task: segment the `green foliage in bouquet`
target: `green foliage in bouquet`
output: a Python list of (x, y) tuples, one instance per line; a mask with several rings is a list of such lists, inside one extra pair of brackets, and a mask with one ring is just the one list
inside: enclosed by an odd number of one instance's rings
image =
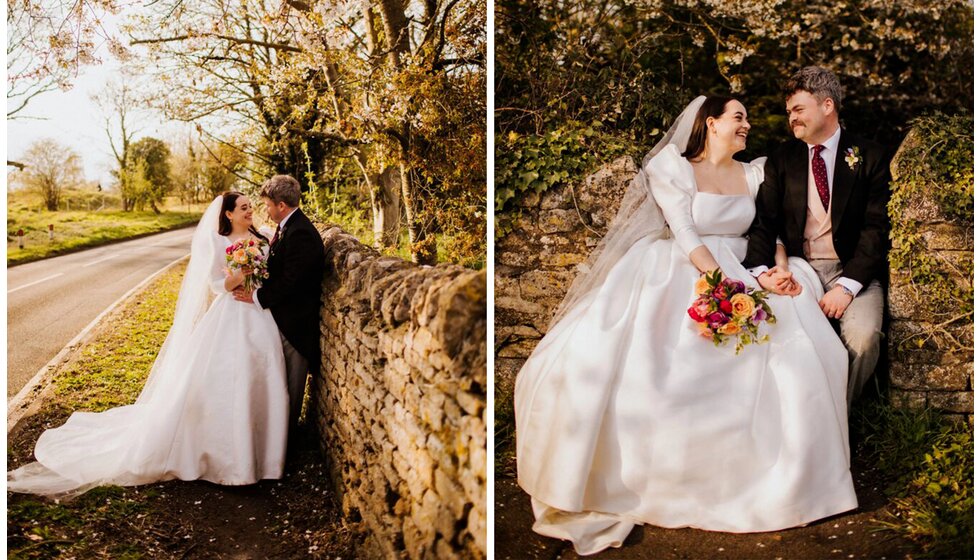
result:
[(769, 339), (769, 335), (759, 335), (759, 326), (763, 323), (775, 324), (776, 319), (767, 303), (768, 291), (748, 288), (743, 282), (724, 277), (719, 268), (705, 273), (696, 283), (695, 288), (698, 297), (687, 312), (691, 319), (697, 323), (701, 335), (712, 339), (715, 346), (725, 345), (731, 337), (735, 339), (735, 352), (737, 356), (747, 345), (766, 343)]

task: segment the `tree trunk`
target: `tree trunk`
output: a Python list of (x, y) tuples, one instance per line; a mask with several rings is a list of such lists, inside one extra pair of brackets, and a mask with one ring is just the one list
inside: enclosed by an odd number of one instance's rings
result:
[[(410, 123), (406, 121), (400, 124), (398, 132), (400, 148), (399, 153), (402, 197), (405, 208), (412, 261), (421, 264), (434, 264), (436, 259), (434, 238), (429, 238), (420, 213), (421, 203), (410, 163), (410, 152), (413, 136)], [(403, 65), (402, 59), (410, 53), (408, 21), (401, 0), (379, 0), (378, 7), (382, 17), (388, 54), (388, 62), (396, 71), (401, 69)]]
[(408, 227), (411, 261), (418, 264), (432, 265), (436, 263), (436, 253), (435, 238), (429, 236), (422, 219), (421, 208), (421, 201), (417, 194), (420, 190), (415, 187), (414, 180), (408, 165), (401, 163), (400, 165), (402, 196), (405, 206), (406, 221)]
[(398, 169), (394, 167), (388, 167), (380, 174), (375, 177), (374, 184), (368, 183), (370, 188), (373, 219), (374, 243), (375, 248), (380, 250), (385, 247), (397, 247), (401, 209), (400, 194), (401, 183)]

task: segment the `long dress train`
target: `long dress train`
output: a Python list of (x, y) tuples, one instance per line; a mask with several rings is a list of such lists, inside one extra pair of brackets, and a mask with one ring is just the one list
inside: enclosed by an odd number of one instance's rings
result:
[[(136, 403), (99, 412), (74, 412), (63, 426), (43, 432), (34, 450), (36, 461), (8, 473), (8, 490), (66, 498), (103, 484), (130, 486), (172, 479), (193, 480), (201, 479), (225, 485), (243, 485), (281, 476), (285, 458), (289, 404), (285, 376), (285, 364), (278, 330), (269, 310), (236, 301), (224, 288), (225, 249), (231, 242), (216, 232), (216, 213), (220, 205), (220, 196), (202, 218), (193, 242), (191, 262), (182, 285), (175, 322)], [(218, 297), (207, 307), (207, 291)]]

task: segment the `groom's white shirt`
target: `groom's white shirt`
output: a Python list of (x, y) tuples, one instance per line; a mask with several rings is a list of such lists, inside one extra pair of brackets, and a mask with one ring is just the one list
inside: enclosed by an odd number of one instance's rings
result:
[[(833, 135), (821, 144), (824, 148), (819, 156), (824, 160), (828, 175), (829, 191), (832, 199), (834, 184), (834, 173), (836, 165), (836, 158), (841, 135), (841, 129), (839, 125)], [(808, 190), (816, 190), (812, 164), (815, 144), (808, 144)], [(841, 277), (835, 282), (850, 290), (855, 296), (864, 288), (861, 283), (849, 278)], [(756, 277), (767, 271), (769, 267), (762, 265), (749, 270), (750, 274)], [(781, 239), (776, 241), (782, 244)]]
[[(291, 216), (299, 209), (295, 208), (279, 222), (278, 227), (280, 234), (284, 228), (286, 223)], [(257, 295), (261, 287), (254, 289), (252, 298), (254, 303), (261, 308)]]

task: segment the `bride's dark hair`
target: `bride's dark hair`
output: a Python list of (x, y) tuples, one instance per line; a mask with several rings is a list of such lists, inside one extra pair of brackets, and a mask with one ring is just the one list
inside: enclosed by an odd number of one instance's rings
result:
[(697, 112), (690, 137), (685, 150), (681, 155), (689, 160), (696, 158), (702, 154), (705, 149), (708, 129), (706, 121), (708, 117), (717, 118), (724, 114), (726, 105), (736, 98), (729, 96), (708, 96), (703, 103)]
[[(231, 220), (227, 217), (226, 212), (233, 212), (237, 204), (238, 197), (247, 196), (243, 193), (236, 191), (229, 191), (222, 194), (222, 203), (218, 219), (218, 234), (225, 236), (230, 234), (232, 230)], [(268, 239), (257, 230), (254, 226), (250, 226), (249, 231), (257, 237), (268, 241)]]

